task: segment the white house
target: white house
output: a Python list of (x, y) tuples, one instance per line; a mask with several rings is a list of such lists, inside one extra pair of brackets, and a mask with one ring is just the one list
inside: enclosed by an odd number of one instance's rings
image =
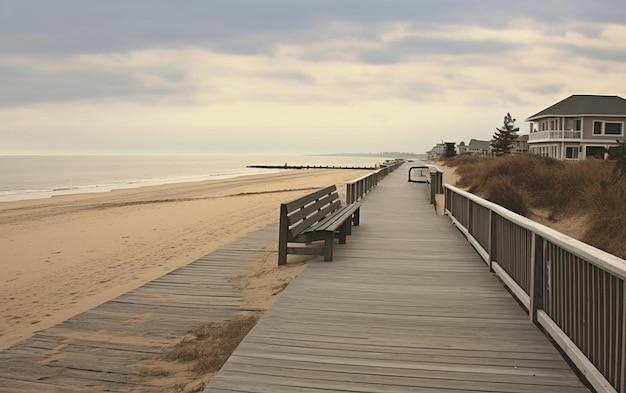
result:
[(437, 160), (441, 158), (445, 153), (446, 149), (446, 144), (442, 142), (435, 145), (432, 149), (427, 152), (427, 159), (430, 160)]
[(617, 96), (585, 95), (573, 95), (525, 119), (530, 123), (530, 132), (528, 141), (529, 151), (532, 154), (566, 160), (579, 160), (587, 158), (605, 158), (607, 150), (617, 146), (617, 141), (624, 141), (624, 125), (626, 121), (626, 100)]

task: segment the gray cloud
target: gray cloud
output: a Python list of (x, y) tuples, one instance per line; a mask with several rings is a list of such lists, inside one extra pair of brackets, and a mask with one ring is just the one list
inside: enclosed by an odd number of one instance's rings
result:
[(549, 83), (547, 84), (533, 85), (531, 81), (530, 84), (525, 90), (532, 93), (546, 95), (553, 95), (561, 92), (566, 90), (566, 86), (562, 83)]
[(254, 74), (259, 77), (282, 81), (286, 81), (298, 83), (308, 85), (312, 85), (316, 83), (317, 79), (313, 76), (309, 74), (302, 72), (264, 72)]
[(584, 58), (601, 61), (606, 61), (624, 63), (626, 62), (626, 50), (622, 49), (593, 47), (585, 45), (567, 44), (562, 44), (557, 47), (565, 52), (566, 58), (573, 59), (577, 59)]
[(539, 8), (532, 2), (520, 2), (445, 0), (435, 2), (423, 0), (392, 0), (383, 2), (378, 0), (273, 0), (257, 1), (235, 0), (215, 0), (209, 1), (187, 0), (175, 2), (167, 0), (104, 1), (98, 0), (6, 0), (0, 6), (0, 52), (15, 54), (42, 53), (55, 54), (116, 52), (142, 48), (184, 45), (195, 45), (235, 53), (257, 53), (269, 50), (274, 43), (290, 41), (293, 36), (319, 29), (320, 25), (329, 22), (348, 22), (370, 27), (374, 24), (403, 21), (416, 25), (475, 24), (496, 28), (509, 26), (517, 17), (524, 16), (533, 20), (553, 23), (557, 21), (581, 19), (621, 23), (626, 17), (626, 9), (620, 0), (605, 0), (600, 8), (597, 3), (581, 0), (570, 1), (564, 6), (561, 0), (544, 1)]
[[(0, 86), (2, 86), (2, 94), (0, 94), (0, 106), (15, 106), (50, 101), (65, 101), (89, 98), (103, 98), (124, 96), (129, 97), (159, 96), (173, 92), (173, 88), (149, 86), (137, 80), (134, 76), (120, 72), (95, 72), (83, 71), (67, 73), (63, 72), (47, 73), (37, 72), (5, 66), (0, 66)], [(166, 72), (159, 76), (163, 78), (168, 78), (174, 82), (182, 80), (182, 76), (172, 72)]]
[[(502, 53), (515, 48), (513, 46), (505, 43), (495, 41), (455, 40), (451, 40), (439, 38), (421, 37), (410, 37), (402, 40), (392, 42), (379, 49), (373, 50), (367, 50), (360, 54), (360, 58), (368, 63), (381, 64), (387, 64), (401, 62), (409, 58), (433, 55), (478, 55)], [(459, 36), (463, 35), (463, 31), (459, 31)]]

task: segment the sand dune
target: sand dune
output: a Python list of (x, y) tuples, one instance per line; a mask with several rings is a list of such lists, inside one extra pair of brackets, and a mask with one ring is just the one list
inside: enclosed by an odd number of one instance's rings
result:
[(305, 170), (280, 172), (276, 174), (241, 177), (233, 179), (148, 187), (97, 194), (87, 194), (57, 197), (50, 199), (0, 203), (0, 299), (0, 350), (31, 336), (37, 331), (54, 325), (182, 266), (252, 231), (277, 221), (280, 203), (305, 194), (316, 188), (337, 184), (340, 192), (345, 192), (345, 182), (363, 175), (363, 170)]

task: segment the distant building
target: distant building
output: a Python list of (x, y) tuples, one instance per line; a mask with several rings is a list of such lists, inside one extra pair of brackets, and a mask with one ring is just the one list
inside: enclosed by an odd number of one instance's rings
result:
[(484, 155), (491, 155), (491, 148), (490, 141), (484, 141), (475, 139), (471, 139), (467, 146), (465, 147), (464, 152), (465, 154)]
[(464, 141), (461, 141), (457, 146), (457, 154), (460, 155), (465, 154), (467, 149), (467, 146), (466, 146)]
[(529, 148), (528, 141), (529, 137), (528, 133), (523, 135), (519, 135), (515, 141), (513, 143), (512, 150), (511, 148), (511, 153), (516, 154), (525, 154), (529, 152)]
[(626, 121), (626, 100), (618, 96), (588, 95), (573, 95), (529, 117), (526, 121), (530, 122), (530, 132), (528, 141), (529, 153), (564, 160), (579, 160), (589, 158), (605, 158), (609, 149), (617, 147), (617, 141), (624, 141), (624, 125)]
[(445, 154), (446, 150), (446, 144), (442, 142), (435, 145), (432, 149), (427, 152), (427, 158), (430, 160), (437, 160), (441, 158)]

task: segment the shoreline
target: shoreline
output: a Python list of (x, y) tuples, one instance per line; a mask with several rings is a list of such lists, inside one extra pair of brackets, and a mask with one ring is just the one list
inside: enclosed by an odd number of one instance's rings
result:
[(227, 179), (148, 186), (101, 193), (77, 194), (0, 203), (0, 268), (4, 269), (0, 281), (0, 296), (5, 300), (0, 306), (0, 349), (4, 349), (34, 334), (140, 286), (175, 269), (185, 265), (248, 233), (277, 221), (280, 203), (308, 193), (312, 189), (337, 184), (341, 194), (345, 192), (345, 182), (362, 176), (363, 170), (311, 170), (307, 171), (288, 171)]
[[(28, 200), (44, 200), (64, 196), (68, 196), (90, 194), (98, 194), (122, 190), (126, 190), (147, 187), (164, 186), (191, 183), (232, 179), (249, 176), (259, 176), (276, 173), (279, 171), (267, 169), (262, 172), (255, 173), (223, 174), (194, 176), (185, 178), (174, 178), (162, 180), (155, 180), (135, 181), (124, 183), (114, 184), (84, 185), (61, 187), (50, 190), (41, 190), (29, 191), (21, 193), (0, 194), (0, 204), (8, 202), (16, 202)], [(197, 179), (192, 178), (197, 177)]]
[[(303, 156), (251, 155), (226, 155), (150, 155), (146, 156), (130, 155), (113, 156), (109, 155), (61, 156), (0, 156), (0, 202), (8, 202), (35, 199), (46, 199), (53, 196), (107, 192), (119, 189), (129, 189), (150, 186), (225, 179), (270, 174), (283, 170), (288, 162), (289, 167), (315, 168), (328, 167), (376, 167), (382, 162), (377, 158), (375, 162), (373, 158), (348, 158), (342, 157), (320, 158)], [(260, 166), (273, 168), (255, 168), (254, 162), (265, 164)]]

